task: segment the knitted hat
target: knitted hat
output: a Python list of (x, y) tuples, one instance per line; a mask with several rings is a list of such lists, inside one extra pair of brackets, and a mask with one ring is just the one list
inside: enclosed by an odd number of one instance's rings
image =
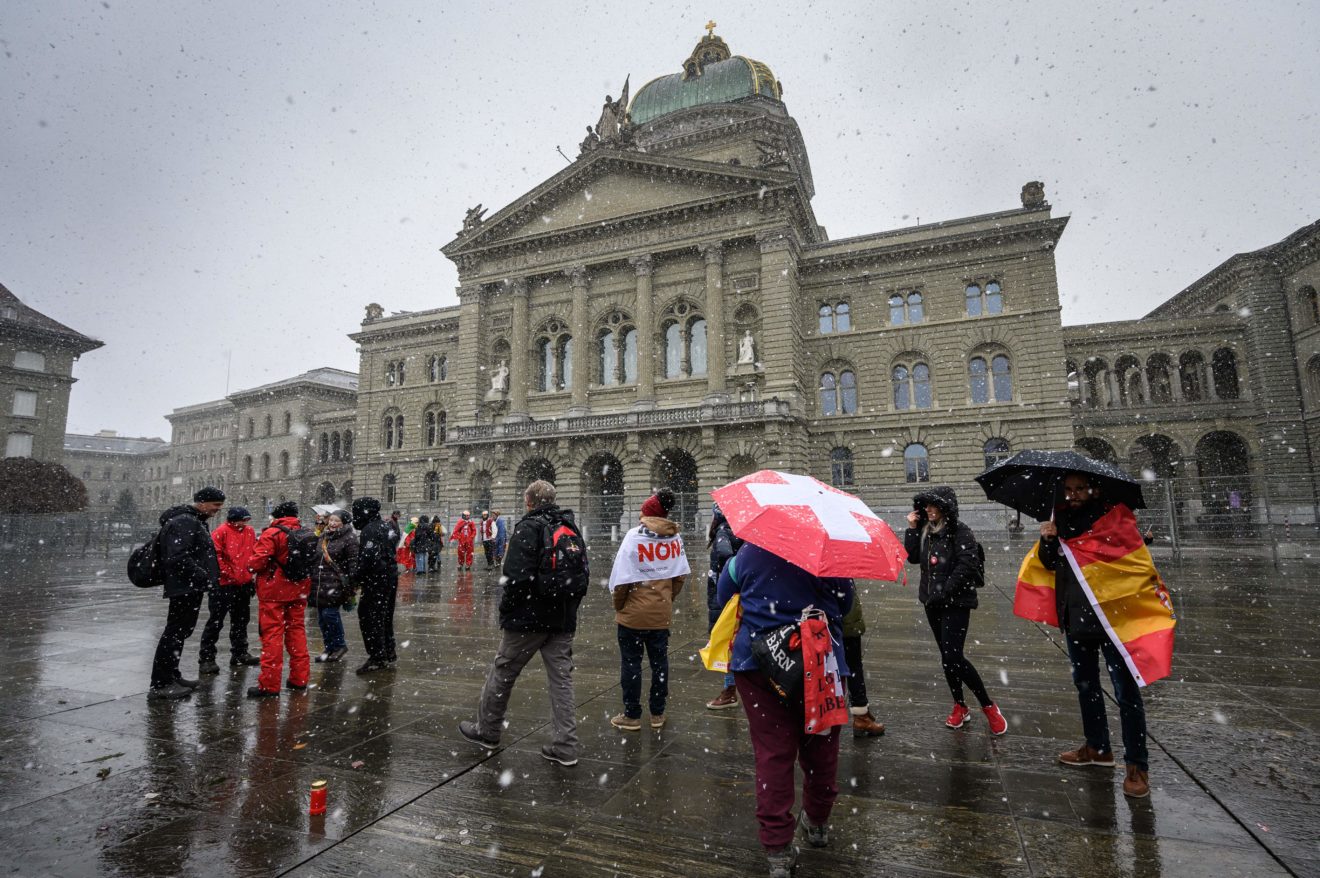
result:
[(193, 496), (193, 501), (199, 503), (222, 502), (226, 499), (224, 493), (218, 488), (211, 486), (207, 486), (198, 490)]
[(674, 506), (676, 498), (672, 491), (668, 489), (661, 489), (645, 501), (640, 508), (642, 516), (665, 518)]
[(299, 506), (293, 501), (285, 501), (275, 506), (272, 510), (271, 514), (274, 518), (291, 517), (297, 517), (299, 513)]

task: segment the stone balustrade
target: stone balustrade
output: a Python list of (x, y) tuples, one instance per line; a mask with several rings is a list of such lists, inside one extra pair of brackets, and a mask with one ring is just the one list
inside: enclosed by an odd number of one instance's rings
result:
[(580, 416), (565, 416), (551, 420), (506, 422), (495, 424), (456, 427), (448, 431), (448, 441), (452, 443), (472, 443), (538, 436), (567, 436), (610, 431), (637, 431), (653, 429), (668, 429), (676, 426), (736, 423), (759, 420), (791, 420), (790, 404), (774, 399), (751, 402), (739, 402)]

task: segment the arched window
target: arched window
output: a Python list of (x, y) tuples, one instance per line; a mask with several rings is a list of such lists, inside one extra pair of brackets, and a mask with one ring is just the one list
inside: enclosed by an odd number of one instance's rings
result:
[(447, 358), (442, 355), (432, 355), (428, 361), (428, 380), (433, 383), (447, 380)]
[(1150, 395), (1150, 402), (1154, 404), (1167, 404), (1173, 402), (1172, 373), (1172, 361), (1166, 354), (1155, 354), (1148, 358), (1146, 367), (1147, 383)]
[(1320, 356), (1316, 356), (1309, 361), (1306, 368), (1308, 385), (1313, 401), (1313, 407), (1320, 404)]
[(271, 475), (271, 457), (269, 453), (263, 453), (261, 457), (261, 479), (269, 479)]
[(570, 387), (572, 379), (572, 340), (567, 327), (557, 319), (552, 319), (545, 322), (537, 332), (535, 346), (537, 358), (536, 388), (542, 392), (552, 392)]
[(1240, 398), (1240, 386), (1235, 354), (1228, 348), (1219, 348), (1212, 356), (1212, 372), (1215, 392), (1219, 399), (1231, 400)]
[(851, 327), (850, 304), (845, 301), (837, 304), (835, 310), (835, 324), (837, 332), (845, 332), (850, 331)]
[(605, 328), (599, 334), (597, 340), (597, 351), (599, 367), (599, 373), (598, 383), (603, 386), (611, 386), (618, 383), (619, 353), (616, 334), (611, 328)]
[(1298, 293), (1299, 307), (1302, 317), (1302, 326), (1315, 326), (1320, 325), (1320, 301), (1318, 301), (1317, 292), (1314, 287), (1309, 285), (1301, 288)]
[(602, 386), (635, 383), (637, 371), (637, 335), (628, 315), (614, 310), (606, 316), (596, 336), (596, 360), (597, 364), (595, 382)]
[(559, 389), (564, 390), (571, 389), (573, 384), (573, 375), (572, 371), (573, 359), (572, 353), (574, 340), (569, 336), (565, 335), (560, 337), (557, 349), (557, 366), (559, 378)]
[(253, 438), (256, 436), (255, 423), (254, 418), (247, 418), (247, 434), (249, 438)]
[(910, 408), (930, 408), (933, 404), (931, 373), (928, 365), (921, 362), (913, 364), (897, 364), (892, 371), (892, 379), (894, 388), (894, 406), (896, 410), (906, 410)]
[(383, 499), (386, 504), (392, 504), (396, 502), (396, 488), (397, 480), (395, 475), (391, 473), (384, 476), (382, 482), (382, 495)]
[(319, 459), (321, 463), (327, 463), (331, 459), (330, 448), (330, 442), (329, 435), (323, 432), (320, 436), (319, 447)]
[(543, 392), (548, 392), (553, 389), (554, 373), (554, 362), (552, 342), (547, 338), (540, 338), (537, 343), (537, 389)]
[(424, 497), (427, 502), (438, 502), (441, 498), (441, 486), (438, 472), (434, 471), (426, 472), (424, 479)]
[(978, 283), (969, 283), (965, 289), (966, 312), (969, 317), (998, 314), (1002, 313), (1003, 307), (1003, 298), (1001, 285), (995, 279), (985, 283), (984, 288)]
[(670, 322), (664, 327), (665, 350), (665, 378), (677, 378), (682, 376), (683, 347), (682, 342), (682, 328), (678, 322)]
[(707, 325), (705, 319), (699, 317), (692, 320), (688, 326), (690, 375), (695, 377), (707, 375)]
[(904, 450), (905, 474), (906, 482), (910, 483), (929, 482), (929, 456), (926, 447), (919, 443), (914, 443), (907, 446)]
[(829, 303), (821, 304), (818, 310), (819, 330), (819, 334), (829, 334), (834, 331), (833, 308)]
[(1010, 443), (1006, 439), (1000, 438), (990, 438), (983, 444), (984, 466), (988, 469), (1011, 457)]
[(345, 431), (343, 438), (343, 459), (348, 460), (352, 460), (352, 449), (353, 435), (351, 431)]
[(395, 386), (397, 382), (396, 364), (394, 361), (386, 362), (385, 373), (385, 382), (387, 386)]
[(330, 436), (330, 459), (334, 461), (338, 461), (343, 457), (342, 452), (341, 435), (337, 430)]
[(852, 486), (854, 482), (854, 474), (853, 455), (850, 449), (843, 447), (836, 447), (830, 452), (831, 466), (831, 482), (834, 487), (841, 488)]
[(290, 456), (288, 451), (280, 451), (280, 475), (286, 477), (290, 475)]
[(397, 383), (400, 387), (405, 384), (405, 360), (400, 360), (396, 362)]
[(822, 417), (838, 414), (856, 414), (858, 404), (855, 374), (851, 369), (845, 367), (837, 371), (828, 371), (821, 374), (819, 392)]
[(996, 281), (991, 281), (987, 283), (985, 290), (985, 302), (986, 306), (985, 310), (987, 314), (997, 314), (1002, 313), (1003, 307), (1003, 298), (1000, 284)]
[(918, 291), (910, 291), (892, 294), (889, 299), (890, 323), (895, 326), (921, 323), (924, 319), (924, 303), (922, 294)]
[(273, 429), (273, 420), (271, 415), (267, 414), (264, 419), (264, 435), (268, 437), (272, 435)]
[(623, 355), (622, 359), (623, 373), (623, 383), (628, 384), (636, 383), (638, 372), (638, 355), (637, 351), (638, 337), (637, 329), (627, 327), (623, 332)]
[(243, 463), (243, 472), (245, 481), (251, 481), (253, 478), (253, 459), (251, 455), (245, 455)]
[(287, 435), (292, 432), (292, 414), (286, 411), (284, 414), (284, 434)]
[(1184, 401), (1192, 402), (1201, 401), (1204, 397), (1204, 359), (1199, 351), (1186, 351), (1179, 358), (1179, 371), (1181, 392)]
[(429, 409), (425, 414), (425, 443), (427, 447), (434, 447), (444, 443), (447, 423), (447, 413), (442, 410)]
[(399, 449), (403, 448), (404, 432), (404, 420), (403, 415), (391, 411), (386, 413), (383, 422), (383, 433), (384, 447), (388, 450)]
[(821, 374), (819, 391), (821, 416), (831, 416), (837, 414), (838, 410), (837, 381), (835, 375), (829, 371)]
[(1011, 362), (1006, 354), (993, 354), (988, 364), (984, 355), (974, 356), (969, 362), (969, 385), (971, 400), (973, 404), (983, 404), (991, 402), (1010, 402), (1012, 398)]

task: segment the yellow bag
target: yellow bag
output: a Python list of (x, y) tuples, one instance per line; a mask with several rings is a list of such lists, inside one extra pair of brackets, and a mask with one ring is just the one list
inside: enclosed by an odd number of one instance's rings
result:
[(707, 646), (698, 651), (707, 670), (728, 673), (733, 643), (739, 627), (741, 618), (740, 597), (736, 592), (726, 604), (712, 629)]

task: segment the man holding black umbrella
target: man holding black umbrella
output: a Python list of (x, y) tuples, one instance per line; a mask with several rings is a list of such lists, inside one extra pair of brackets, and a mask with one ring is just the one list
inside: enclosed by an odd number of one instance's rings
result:
[(1102, 498), (1102, 488), (1082, 472), (1067, 473), (1062, 482), (1062, 504), (1053, 520), (1040, 524), (1039, 558), (1045, 568), (1055, 573), (1055, 597), (1057, 617), (1065, 635), (1081, 709), (1085, 740), (1079, 748), (1059, 754), (1058, 762), (1072, 768), (1112, 767), (1114, 763), (1099, 675), (1099, 656), (1103, 654), (1120, 712), (1126, 770), (1123, 791), (1128, 797), (1143, 798), (1149, 795), (1147, 736), (1143, 702), (1139, 687), (1088, 598), (1068, 558), (1061, 548), (1060, 537), (1073, 538), (1089, 532), (1108, 510)]

